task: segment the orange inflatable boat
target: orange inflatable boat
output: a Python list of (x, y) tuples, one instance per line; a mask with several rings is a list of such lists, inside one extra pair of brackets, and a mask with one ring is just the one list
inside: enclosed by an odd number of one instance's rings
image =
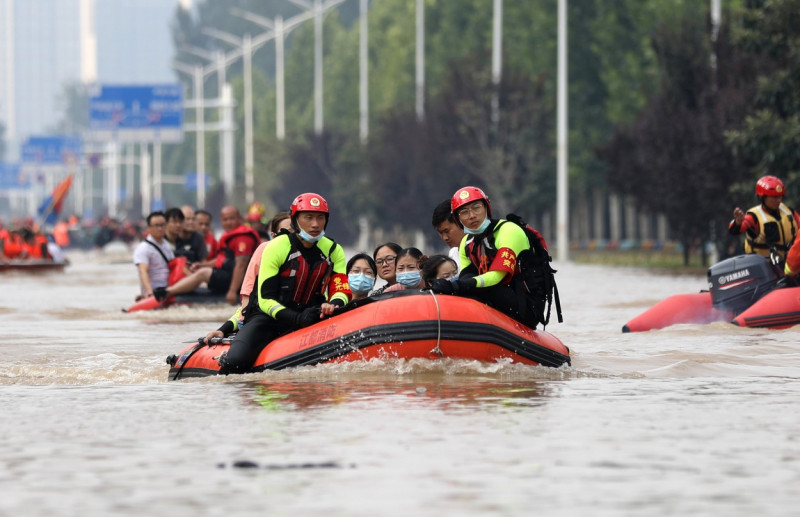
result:
[(658, 329), (677, 324), (705, 324), (717, 321), (725, 321), (748, 327), (786, 328), (800, 323), (800, 287), (791, 286), (789, 280), (783, 276), (781, 269), (763, 256), (752, 254), (732, 257), (712, 266), (708, 272), (709, 291), (690, 294), (681, 294), (668, 297), (626, 323), (622, 328), (622, 332), (636, 332)]
[[(159, 301), (153, 296), (146, 297), (139, 300), (127, 308), (123, 308), (122, 312), (130, 313), (144, 311), (167, 308), (173, 305), (187, 305), (221, 303), (227, 303), (225, 299), (225, 293), (215, 293), (204, 287), (200, 287), (191, 292), (174, 296), (167, 297)], [(170, 268), (169, 285), (174, 285), (186, 276), (186, 272), (187, 261), (186, 257), (177, 257), (169, 263)]]
[[(478, 301), (462, 297), (436, 294), (426, 291), (408, 290), (372, 297), (354, 302), (342, 309), (341, 313), (308, 327), (281, 336), (264, 348), (255, 363), (252, 372), (318, 364), (328, 362), (367, 361), (374, 358), (444, 358), (469, 359), (487, 362), (509, 359), (519, 363), (557, 367), (570, 363), (570, 350), (557, 338), (548, 332), (532, 329)], [(216, 375), (219, 369), (217, 359), (230, 345), (225, 342), (208, 346), (198, 342), (185, 348), (180, 354), (168, 357), (170, 379)]]

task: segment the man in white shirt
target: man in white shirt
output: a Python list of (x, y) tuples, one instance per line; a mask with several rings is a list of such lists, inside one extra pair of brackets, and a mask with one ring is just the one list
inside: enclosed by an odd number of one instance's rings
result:
[(163, 212), (157, 211), (147, 215), (147, 229), (149, 236), (136, 247), (133, 256), (133, 260), (138, 270), (142, 297), (152, 296), (155, 289), (161, 287), (165, 288), (168, 284), (170, 270), (168, 262), (175, 258), (171, 247), (165, 238), (166, 224), (166, 218)]
[(451, 209), (451, 200), (447, 199), (439, 204), (434, 210), (432, 217), (432, 224), (441, 238), (449, 248), (448, 256), (454, 260), (457, 265), (459, 265), (459, 245), (465, 234), (463, 228), (456, 224)]

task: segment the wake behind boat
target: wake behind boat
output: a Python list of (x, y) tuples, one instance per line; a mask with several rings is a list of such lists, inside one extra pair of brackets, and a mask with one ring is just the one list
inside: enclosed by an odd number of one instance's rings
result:
[[(365, 361), (376, 358), (470, 359), (487, 362), (509, 359), (518, 363), (556, 367), (570, 363), (570, 350), (556, 337), (547, 332), (534, 330), (476, 300), (451, 295), (437, 295), (427, 291), (408, 290), (368, 298), (351, 303), (335, 316), (308, 327), (291, 332), (274, 340), (262, 350), (251, 371), (255, 372), (332, 362)], [(170, 379), (216, 375), (219, 370), (218, 357), (230, 347), (229, 341), (212, 345), (196, 344), (186, 347), (180, 354), (168, 357)]]
[(708, 291), (691, 294), (681, 294), (668, 297), (628, 322), (622, 328), (622, 332), (635, 332), (659, 329), (678, 324), (706, 324), (718, 321), (727, 321), (737, 325), (749, 327), (786, 328), (800, 323), (800, 287), (789, 287), (780, 269), (771, 262), (769, 258), (754, 254), (748, 254), (729, 258), (717, 263), (708, 270)]

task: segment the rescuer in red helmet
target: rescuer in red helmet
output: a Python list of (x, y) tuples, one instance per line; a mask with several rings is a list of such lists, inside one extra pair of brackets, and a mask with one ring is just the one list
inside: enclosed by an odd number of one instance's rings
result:
[(316, 193), (305, 193), (296, 197), (291, 205), (290, 213), (293, 232), (281, 232), (263, 248), (258, 276), (258, 284), (245, 309), (241, 309), (218, 330), (207, 334), (206, 339), (225, 336), (239, 330), (227, 353), (219, 359), (221, 374), (248, 372), (263, 348), (271, 341), (286, 332), (310, 325), (333, 313), (334, 309), (349, 302), (351, 294), (347, 279), (345, 254), (343, 248), (325, 235), (329, 214), (328, 202)]
[(459, 250), (460, 272), (457, 280), (435, 279), (430, 286), (434, 292), (464, 295), (478, 299), (535, 329), (538, 322), (536, 316), (524, 311), (521, 306), (518, 284), (521, 280), (518, 260), (521, 254), (530, 251), (531, 245), (525, 231), (518, 225), (505, 220), (492, 218), (491, 202), (481, 188), (467, 186), (456, 191), (451, 200), (451, 210), (456, 224), (462, 228), (466, 234), (460, 243)]
[(733, 219), (729, 225), (729, 232), (734, 235), (745, 233), (745, 252), (769, 256), (772, 249), (783, 259), (792, 243), (800, 226), (800, 213), (782, 203), (785, 192), (785, 185), (778, 177), (767, 175), (760, 178), (756, 183), (755, 192), (761, 203), (745, 212), (740, 207), (736, 207), (733, 213)]
[(266, 210), (263, 204), (255, 200), (248, 209), (247, 220), (248, 225), (258, 233), (262, 241), (270, 240), (271, 236), (269, 234), (269, 229), (267, 225), (266, 214)]

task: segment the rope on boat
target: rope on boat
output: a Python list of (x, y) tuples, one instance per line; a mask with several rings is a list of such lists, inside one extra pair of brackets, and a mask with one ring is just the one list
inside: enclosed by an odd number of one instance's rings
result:
[(431, 289), (430, 293), (433, 297), (436, 306), (437, 316), (437, 340), (435, 348), (430, 351), (429, 354), (434, 354), (440, 356), (440, 357), (444, 355), (440, 348), (441, 334), (441, 320), (440, 309), (436, 295)]

